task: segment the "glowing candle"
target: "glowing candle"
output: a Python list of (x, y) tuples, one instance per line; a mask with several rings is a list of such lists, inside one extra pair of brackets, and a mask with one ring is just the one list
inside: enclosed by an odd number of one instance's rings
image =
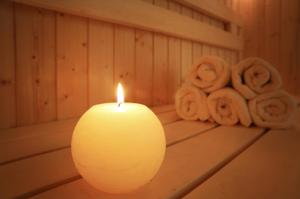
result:
[(129, 192), (138, 188), (150, 181), (157, 172), (163, 160), (165, 152), (165, 137), (162, 125), (154, 113), (148, 108), (142, 104), (130, 103), (124, 103), (123, 87), (119, 84), (117, 90), (117, 103), (106, 103), (93, 106), (86, 112), (82, 116), (76, 126), (73, 133), (71, 146), (73, 159), (76, 167), (84, 179), (90, 184), (96, 188), (105, 192), (114, 193), (122, 193)]

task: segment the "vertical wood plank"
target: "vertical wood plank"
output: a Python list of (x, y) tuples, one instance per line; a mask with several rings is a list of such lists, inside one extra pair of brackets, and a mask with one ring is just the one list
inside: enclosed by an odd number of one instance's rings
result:
[[(153, 105), (159, 105), (166, 104), (168, 101), (168, 47), (168, 37), (164, 35), (154, 33), (154, 61), (153, 82)], [(166, 0), (154, 0), (154, 4), (160, 7), (165, 8), (169, 8), (168, 1)]]
[(89, 80), (89, 104), (90, 106), (95, 104), (114, 101), (115, 94), (115, 90), (113, 78), (113, 57), (114, 49), (113, 51), (114, 43), (114, 29), (112, 24), (102, 22), (94, 20), (89, 20), (89, 39), (88, 43), (89, 51), (88, 55), (89, 63), (89, 68), (88, 72)]
[(133, 101), (134, 99), (134, 89), (135, 73), (135, 34), (134, 29), (122, 26), (115, 26), (115, 44), (114, 48), (115, 52), (114, 58), (115, 68), (114, 73), (115, 87), (118, 82), (122, 82), (125, 93), (125, 100), (128, 101)]
[(37, 58), (38, 58), (38, 63), (37, 82), (36, 80), (37, 88), (37, 98), (38, 122), (51, 121), (56, 119), (57, 112), (56, 111), (56, 91), (55, 84), (56, 79), (55, 48), (55, 13), (50, 11), (42, 10), (38, 10), (39, 18), (39, 29), (38, 46), (39, 50)]
[(50, 121), (56, 119), (55, 67), (55, 14), (49, 11), (42, 10), (18, 4), (16, 4), (16, 49), (17, 57), (16, 74), (17, 82), (16, 86), (17, 98), (17, 121), (18, 125), (32, 124), (38, 122)]
[(174, 97), (177, 90), (180, 86), (181, 82), (180, 70), (181, 64), (181, 44), (180, 39), (171, 37), (169, 37), (169, 53), (168, 58), (169, 56), (168, 77), (168, 103), (174, 103)]
[(244, 57), (257, 56), (256, 51), (257, 53), (257, 43), (254, 39), (255, 31), (255, 16), (254, 18), (255, 13), (254, 2), (256, 1), (239, 1), (240, 5), (240, 9), (239, 12), (243, 19), (244, 25), (243, 29), (245, 34), (244, 35), (244, 49), (243, 51)]
[[(297, 37), (296, 50), (296, 54), (299, 55), (300, 53), (300, 4), (299, 2), (298, 9), (298, 18), (297, 22), (298, 20), (297, 29)], [(297, 61), (296, 65), (298, 66), (297, 69), (296, 74), (298, 75), (297, 77), (297, 81), (295, 85), (299, 85), (300, 83), (300, 56), (298, 56), (297, 59)], [(298, 86), (297, 86), (295, 94), (296, 96), (300, 96), (300, 87)]]
[(192, 54), (193, 65), (199, 60), (202, 55), (202, 44), (201, 44), (197, 42), (193, 42), (193, 56)]
[(299, 82), (300, 75), (297, 72), (297, 63), (297, 59), (299, 59), (299, 54), (297, 54), (297, 46), (295, 45), (297, 42), (297, 24), (300, 21), (297, 21), (299, 13), (298, 9), (300, 1), (296, 0), (290, 0), (288, 1), (281, 1), (281, 34), (280, 53), (281, 57), (280, 64), (282, 68), (281, 72), (283, 77), (284, 88), (290, 92), (295, 93), (299, 84), (296, 83)]
[(205, 44), (203, 44), (202, 50), (202, 54), (205, 55), (211, 55), (211, 47)]
[(216, 56), (218, 56), (218, 48), (214, 46), (211, 46), (211, 55)]
[[(192, 66), (192, 54), (193, 56), (192, 42), (188, 40), (182, 40), (181, 53), (181, 82), (184, 82), (185, 78), (189, 71)], [(189, 17), (193, 17), (193, 13), (192, 9), (186, 7), (182, 7), (182, 14)]]
[(168, 78), (167, 80), (168, 72), (168, 39), (165, 35), (155, 34), (154, 37), (154, 63), (153, 84), (153, 104), (156, 105), (166, 104), (168, 100)]
[[(174, 96), (177, 90), (180, 87), (181, 81), (181, 40), (177, 38), (169, 37), (169, 43), (168, 66), (168, 103), (174, 103)], [(169, 1), (169, 9), (176, 12), (180, 14), (182, 13), (182, 6), (176, 2), (172, 1)]]
[(8, 0), (2, 0), (0, 3), (0, 36), (1, 40), (0, 49), (0, 58), (1, 62), (0, 67), (0, 97), (1, 101), (0, 106), (0, 128), (4, 128), (13, 127), (16, 125), (16, 121), (15, 92), (15, 57), (14, 48), (15, 44), (14, 37), (14, 16), (13, 3)]
[(256, 40), (258, 43), (258, 53), (260, 57), (265, 57), (266, 53), (265, 43), (266, 41), (266, 33), (265, 35), (266, 29), (266, 21), (265, 4), (265, 0), (259, 0), (261, 1), (256, 1), (255, 6), (257, 14), (255, 18), (256, 21), (255, 26), (255, 34)]
[(152, 105), (152, 93), (153, 71), (153, 35), (151, 32), (139, 30), (136, 30), (135, 35), (135, 44), (136, 48), (135, 55), (136, 70), (135, 85), (135, 98), (137, 102), (150, 106)]
[(81, 115), (87, 108), (88, 101), (87, 96), (88, 96), (87, 89), (87, 26), (87, 19), (70, 15), (61, 14), (57, 14), (57, 81), (58, 113), (58, 118), (61, 119), (73, 117)]
[(187, 40), (182, 40), (181, 53), (181, 82), (184, 82), (185, 79), (192, 66), (192, 56), (193, 52), (192, 51), (192, 42)]

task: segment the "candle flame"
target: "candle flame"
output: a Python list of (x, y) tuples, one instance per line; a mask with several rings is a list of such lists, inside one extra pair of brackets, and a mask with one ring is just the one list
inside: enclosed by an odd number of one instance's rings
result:
[(123, 88), (121, 84), (122, 83), (118, 83), (117, 90), (117, 100), (118, 108), (123, 102), (124, 104), (124, 93)]

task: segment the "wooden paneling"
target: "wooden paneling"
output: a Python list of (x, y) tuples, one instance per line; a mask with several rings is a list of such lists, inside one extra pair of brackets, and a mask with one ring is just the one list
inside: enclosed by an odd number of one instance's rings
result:
[[(155, 32), (123, 26), (115, 24), (42, 9), (4, 0), (1, 4), (1, 31), (1, 38), (5, 38), (3, 43), (0, 47), (2, 62), (0, 73), (0, 94), (1, 98), (0, 109), (0, 128), (19, 126), (80, 116), (89, 106), (99, 103), (115, 101), (116, 82), (122, 81), (126, 91), (126, 100), (142, 103), (147, 105), (173, 103), (176, 90), (196, 59), (203, 54), (209, 54), (216, 53), (221, 56), (225, 56), (223, 50), (218, 47), (207, 44), (172, 36)], [(221, 20), (207, 16), (197, 10), (173, 1), (161, 0), (148, 0), (135, 3), (142, 12), (149, 12), (142, 9), (148, 8), (159, 15), (159, 22), (173, 23), (177, 19), (184, 20), (188, 30), (196, 24), (206, 31), (194, 30), (197, 37), (204, 32), (211, 37), (211, 31), (229, 35), (233, 34), (224, 31), (220, 25)], [(227, 59), (231, 59), (232, 53), (228, 53)], [(25, 1), (30, 4), (36, 1)], [(176, 17), (169, 21), (168, 17)], [(153, 21), (153, 25), (161, 24)], [(201, 39), (208, 36), (200, 35)], [(131, 8), (135, 12), (136, 6)], [(237, 51), (229, 50), (234, 53)]]
[(153, 82), (153, 104), (156, 105), (166, 104), (168, 100), (168, 77), (167, 79), (168, 73), (168, 39), (165, 35), (155, 34), (154, 37), (154, 61)]
[(239, 25), (242, 25), (242, 21), (239, 16), (239, 15), (234, 12), (229, 8), (224, 5), (224, 3), (221, 3), (215, 0), (174, 0), (182, 4), (193, 8), (211, 16), (215, 17), (228, 22), (233, 22)]
[(153, 48), (153, 33), (152, 33), (145, 31), (140, 30), (136, 30), (135, 35), (135, 66), (136, 64), (135, 71), (136, 69), (135, 75), (135, 98), (136, 102), (137, 102), (150, 106), (152, 105), (153, 79)]
[[(66, 0), (62, 1), (46, 0), (41, 1), (37, 0), (15, 0), (18, 2), (40, 7), (48, 9), (52, 9), (61, 12), (66, 12), (72, 14), (103, 20), (137, 28), (158, 32), (178, 37), (183, 37), (183, 38), (211, 44), (237, 50), (241, 50), (243, 46), (242, 40), (234, 35), (216, 28), (207, 25), (188, 17), (181, 16), (176, 13), (168, 11), (167, 9), (152, 5), (149, 3), (138, 0), (134, 0), (128, 1), (125, 5), (122, 0), (100, 1), (91, 0), (89, 1), (82, 1)], [(213, 9), (219, 8), (218, 6), (214, 6)], [(165, 1), (159, 0), (160, 4)]]
[(297, 43), (297, 38), (299, 44), (299, 36), (300, 32), (299, 28), (300, 8), (300, 2), (297, 0), (255, 0), (251, 1), (238, 1), (238, 10), (243, 15), (245, 39), (244, 57), (255, 56), (262, 57), (277, 67), (283, 79), (283, 84), (285, 89), (294, 94), (299, 95), (300, 91), (299, 87), (300, 83), (300, 73), (299, 69), (300, 51), (299, 46)]
[(112, 24), (102, 22), (93, 20), (89, 20), (89, 28), (88, 32), (89, 36), (88, 45), (89, 48), (88, 53), (88, 63), (89, 67), (88, 71), (88, 75), (89, 83), (88, 81), (89, 91), (89, 106), (96, 104), (106, 102), (110, 102), (115, 100), (115, 89), (113, 80), (114, 80), (113, 72), (114, 68), (113, 62), (114, 54), (114, 29)]
[(81, 115), (87, 108), (88, 101), (87, 88), (87, 32), (88, 28), (86, 19), (69, 15), (57, 13), (57, 86), (58, 108), (58, 118), (61, 119), (68, 118)]
[(1, 101), (0, 106), (0, 127), (4, 128), (13, 127), (16, 125), (16, 118), (15, 95), (15, 50), (14, 45), (15, 47), (14, 34), (14, 18), (13, 3), (8, 0), (2, 0), (0, 3), (0, 36), (1, 40), (0, 51), (0, 61), (1, 59), (0, 68), (0, 97)]
[(168, 65), (169, 65), (168, 72), (168, 79), (167, 77), (168, 85), (168, 103), (175, 103), (175, 94), (178, 88), (180, 87), (181, 83), (181, 76), (180, 78), (181, 70), (181, 43), (180, 39), (176, 38), (169, 37), (169, 47), (168, 56), (169, 60)]
[(192, 43), (191, 41), (183, 40), (182, 39), (181, 48), (181, 81), (182, 83), (185, 79), (192, 66), (192, 56), (193, 54)]
[(135, 33), (133, 29), (126, 27), (120, 26), (116, 26), (115, 28), (115, 32), (114, 55), (114, 63), (115, 67), (114, 76), (115, 84), (116, 86), (118, 82), (121, 82), (123, 86), (126, 98), (124, 99), (127, 101), (133, 101), (134, 93), (135, 68), (135, 43), (134, 45), (135, 39)]
[(300, 0), (291, 0), (287, 1), (281, 0), (281, 22), (280, 20), (281, 28), (280, 53), (281, 57), (280, 60), (280, 64), (281, 72), (283, 76), (284, 85), (287, 90), (296, 94), (299, 95), (300, 93), (296, 93), (300, 84), (300, 74), (298, 68), (300, 67), (297, 63), (297, 59), (300, 59), (300, 51), (297, 51), (297, 37), (299, 37), (300, 32), (297, 32), (297, 27), (300, 22), (299, 18), (300, 14)]
[(136, 67), (135, 84), (135, 101), (149, 106), (152, 105), (152, 94), (153, 80), (152, 82), (153, 74), (153, 58), (154, 54), (153, 39), (153, 33), (145, 31), (140, 30), (136, 30), (135, 35), (135, 63)]
[(193, 65), (198, 61), (203, 54), (202, 49), (202, 44), (195, 42), (193, 44), (193, 53), (192, 55)]
[(17, 114), (17, 124), (20, 125), (31, 124), (39, 122), (54, 120), (56, 116), (55, 70), (55, 14), (51, 12), (17, 4), (16, 8), (16, 78)]

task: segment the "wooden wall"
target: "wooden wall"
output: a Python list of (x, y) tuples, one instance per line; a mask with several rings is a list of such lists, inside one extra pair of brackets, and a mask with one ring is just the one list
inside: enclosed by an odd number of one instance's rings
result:
[[(238, 51), (231, 50), (166, 35), (95, 20), (23, 5), (6, 0), (1, 0), (0, 5), (0, 36), (1, 40), (0, 51), (1, 68), (0, 73), (0, 128), (20, 126), (80, 116), (89, 106), (98, 103), (115, 101), (115, 93), (116, 83), (122, 81), (126, 91), (126, 100), (143, 103), (149, 106), (173, 103), (174, 94), (176, 90), (184, 80), (184, 76), (196, 59), (202, 55), (217, 55), (222, 57), (232, 64), (238, 61)], [(226, 24), (220, 20), (207, 16), (200, 12), (172, 1), (162, 0), (148, 0), (147, 2), (200, 21), (223, 30), (227, 29)], [(231, 7), (233, 1), (218, 1)]]
[(262, 57), (277, 67), (283, 78), (284, 88), (296, 95), (300, 95), (300, 17), (300, 0), (239, 0), (238, 5), (234, 8), (243, 16), (244, 24), (244, 36), (245, 40), (244, 55), (245, 57), (252, 56), (257, 56)]

